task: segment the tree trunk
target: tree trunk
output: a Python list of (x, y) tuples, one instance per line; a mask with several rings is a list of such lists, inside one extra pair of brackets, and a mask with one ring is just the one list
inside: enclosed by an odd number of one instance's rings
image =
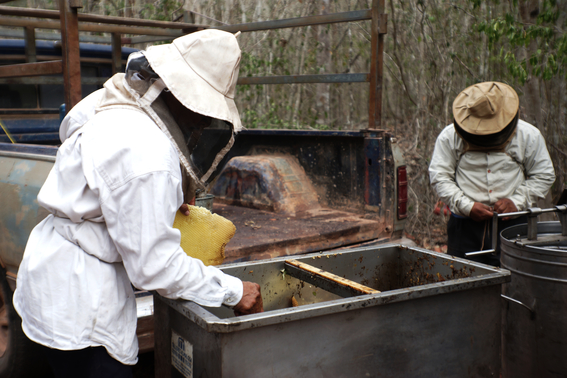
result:
[[(526, 50), (526, 65), (528, 73), (528, 78), (523, 88), (525, 97), (522, 102), (522, 106), (526, 109), (526, 114), (522, 117), (533, 123), (536, 127), (542, 131), (544, 130), (543, 120), (543, 116), (541, 108), (540, 84), (538, 78), (531, 75), (531, 71), (532, 67), (529, 63), (529, 57), (535, 54), (537, 50), (537, 41), (532, 40)], [(538, 0), (522, 0), (519, 2), (520, 16), (524, 24), (535, 24), (537, 16), (539, 12), (539, 5)]]
[[(320, 25), (314, 29), (317, 30), (317, 40), (318, 44), (317, 53), (317, 67), (319, 71), (318, 73), (329, 73), (331, 60), (330, 35), (327, 33), (328, 27), (327, 25)], [(329, 127), (330, 101), (330, 84), (320, 83), (316, 85), (316, 91), (315, 104), (318, 116), (318, 121), (322, 124), (327, 124)], [(319, 5), (319, 14), (328, 14), (329, 12), (330, 0), (320, 0)]]

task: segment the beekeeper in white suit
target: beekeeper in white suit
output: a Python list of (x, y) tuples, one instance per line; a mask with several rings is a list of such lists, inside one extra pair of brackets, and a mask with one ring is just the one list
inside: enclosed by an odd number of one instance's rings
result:
[[(147, 51), (131, 54), (125, 74), (117, 74), (105, 83), (104, 88), (90, 95), (72, 109), (63, 122), (60, 131), (62, 143), (55, 164), (38, 196), (38, 202), (51, 213), (31, 233), (18, 274), (14, 305), (21, 318), (23, 331), (32, 341), (43, 346), (56, 377), (129, 377), (138, 354), (136, 305), (132, 284), (142, 290), (155, 290), (164, 297), (190, 300), (205, 306), (231, 306), (240, 314), (263, 311), (259, 285), (239, 280), (188, 256), (180, 247), (180, 232), (172, 227), (176, 213), (200, 189), (205, 189), (220, 161), (233, 144), (235, 134), (242, 129), (234, 98), (241, 54), (234, 34), (216, 30), (205, 30), (178, 38), (170, 44), (150, 47)], [(215, 121), (227, 130), (224, 138), (204, 147), (198, 143), (202, 129)]]

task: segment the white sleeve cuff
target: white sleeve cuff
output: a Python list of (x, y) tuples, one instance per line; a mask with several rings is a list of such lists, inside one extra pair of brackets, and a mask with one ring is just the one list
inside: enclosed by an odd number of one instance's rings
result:
[(241, 280), (233, 276), (225, 275), (224, 279), (227, 290), (224, 297), (223, 301), (223, 305), (230, 307), (233, 307), (239, 303), (242, 298), (243, 294), (243, 285)]

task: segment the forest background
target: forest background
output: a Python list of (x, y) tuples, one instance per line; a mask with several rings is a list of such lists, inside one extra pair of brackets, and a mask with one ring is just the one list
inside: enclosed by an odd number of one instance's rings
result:
[[(437, 249), (446, 242), (446, 215), (433, 212), (439, 203), (429, 184), (428, 167), (436, 137), (443, 128), (452, 122), (451, 103), (461, 90), (477, 82), (498, 81), (511, 85), (520, 95), (521, 117), (539, 128), (544, 136), (555, 167), (557, 179), (543, 206), (551, 207), (565, 188), (567, 167), (567, 3), (562, 0), (386, 0), (385, 11), (388, 15), (388, 33), (385, 37), (382, 126), (397, 138), (404, 151), (409, 177), (409, 214), (406, 232), (421, 246)], [(243, 54), (240, 76), (250, 76), (331, 73), (364, 73), (370, 71), (370, 21), (246, 33), (239, 38)], [(245, 128), (356, 130), (368, 127), (368, 83), (349, 84), (310, 84), (238, 86), (237, 103)], [(234, 24), (369, 9), (370, 0), (84, 0), (80, 12), (117, 16), (185, 22), (208, 25)], [(57, 10), (57, 0), (17, 0), (5, 5)]]

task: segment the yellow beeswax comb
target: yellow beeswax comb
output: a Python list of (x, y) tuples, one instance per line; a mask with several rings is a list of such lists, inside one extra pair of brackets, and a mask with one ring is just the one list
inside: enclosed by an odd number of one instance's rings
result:
[(200, 259), (206, 265), (218, 265), (222, 263), (225, 257), (224, 251), (226, 245), (235, 234), (236, 228), (232, 222), (221, 216), (212, 213), (206, 208), (188, 205), (190, 213), (187, 217), (178, 210), (174, 222), (173, 227), (179, 229), (181, 233), (181, 246), (188, 256)]

